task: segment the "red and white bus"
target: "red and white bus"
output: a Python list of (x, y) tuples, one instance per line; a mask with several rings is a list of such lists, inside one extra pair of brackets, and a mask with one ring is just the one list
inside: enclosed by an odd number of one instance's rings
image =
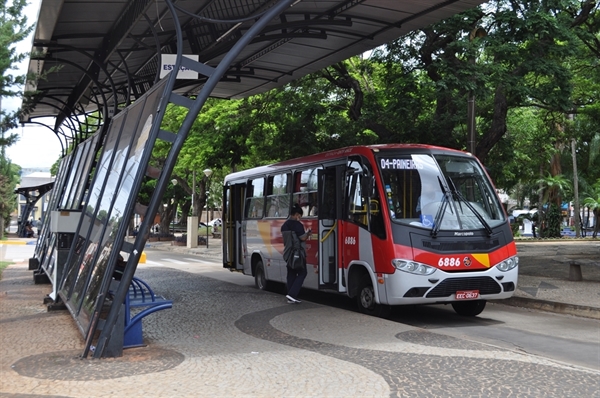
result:
[(223, 267), (254, 276), (258, 288), (266, 290), (271, 282), (285, 283), (287, 273), (280, 229), (295, 202), (304, 209), (303, 224), (314, 232), (307, 242), (308, 275), (303, 288), (333, 291), (355, 298), (362, 313), (381, 315), (393, 305), (451, 303), (455, 311), (461, 315), (476, 316), (484, 309), (486, 300), (508, 298), (515, 292), (518, 276), (518, 259), (508, 219), (490, 179), (479, 161), (469, 153), (428, 145), (393, 144), (349, 147), (229, 174), (224, 183)]

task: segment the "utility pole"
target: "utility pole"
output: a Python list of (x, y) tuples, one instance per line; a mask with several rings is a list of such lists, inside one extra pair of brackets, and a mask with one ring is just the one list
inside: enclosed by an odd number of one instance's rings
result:
[(577, 238), (581, 237), (580, 211), (580, 209), (578, 183), (577, 160), (576, 159), (576, 139), (572, 137), (571, 142), (572, 157), (573, 169), (573, 174), (574, 196), (574, 208), (575, 228), (576, 236)]
[[(472, 155), (476, 156), (476, 128), (475, 105), (475, 89), (470, 89), (468, 96), (467, 121), (468, 137), (468, 150)], [(477, 38), (481, 38), (487, 35), (486, 30), (481, 28), (475, 28), (470, 32), (469, 37), (469, 42), (473, 42), (473, 40)], [(469, 63), (473, 66), (473, 70), (475, 70), (476, 60), (475, 56), (469, 58)], [(476, 83), (473, 77), (474, 84)]]

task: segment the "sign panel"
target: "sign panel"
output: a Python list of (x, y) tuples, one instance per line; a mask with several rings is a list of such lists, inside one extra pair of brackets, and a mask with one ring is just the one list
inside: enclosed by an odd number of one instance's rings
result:
[[(161, 79), (168, 75), (168, 73), (174, 70), (175, 66), (176, 58), (176, 54), (161, 54), (161, 62), (160, 77)], [(177, 79), (198, 79), (198, 72), (185, 67), (181, 66), (179, 71), (177, 75)], [(199, 55), (185, 55), (184, 53), (183, 57), (186, 57), (195, 61), (199, 60)]]

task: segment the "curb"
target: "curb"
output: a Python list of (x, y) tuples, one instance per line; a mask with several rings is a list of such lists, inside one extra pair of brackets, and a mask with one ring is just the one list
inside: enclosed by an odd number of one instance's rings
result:
[(202, 252), (197, 249), (206, 250), (202, 248), (189, 248), (180, 246), (160, 245), (146, 244), (145, 248), (151, 248), (157, 250), (171, 252), (177, 252), (182, 254), (186, 254), (193, 255), (199, 257), (203, 257), (222, 260), (222, 252), (216, 253), (209, 251)]
[(32, 243), (24, 241), (8, 240), (6, 241), (0, 241), (0, 246), (3, 245), (23, 245), (34, 244), (35, 242)]
[(536, 299), (521, 297), (513, 297), (499, 301), (495, 301), (496, 303), (539, 310), (549, 312), (576, 316), (600, 320), (600, 309), (598, 308), (587, 306), (570, 304)]

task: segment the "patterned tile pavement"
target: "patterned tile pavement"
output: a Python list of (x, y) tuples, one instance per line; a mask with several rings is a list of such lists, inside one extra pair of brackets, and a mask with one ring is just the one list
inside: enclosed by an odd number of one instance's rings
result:
[[(173, 308), (144, 319), (144, 338), (148, 346), (124, 351), (124, 357), (100, 360), (78, 359), (84, 342), (70, 315), (65, 312), (47, 312), (41, 300), (49, 290), (48, 285), (34, 285), (26, 263), (22, 261), (6, 269), (0, 282), (0, 397), (361, 397), (550, 396), (600, 396), (600, 373), (539, 357), (451, 337), (411, 326), (307, 302), (299, 306), (282, 305), (281, 296), (170, 268), (140, 267), (138, 274), (175, 302)], [(583, 247), (564, 249), (550, 245), (542, 249), (521, 247), (521, 270), (530, 269), (521, 278), (518, 297), (567, 305), (593, 308), (598, 306), (600, 276), (596, 274), (598, 257), (593, 251), (600, 246), (594, 242), (588, 248), (591, 260), (582, 266), (583, 282), (568, 282), (568, 265), (559, 257), (580, 255)], [(206, 249), (196, 248), (197, 255)]]

